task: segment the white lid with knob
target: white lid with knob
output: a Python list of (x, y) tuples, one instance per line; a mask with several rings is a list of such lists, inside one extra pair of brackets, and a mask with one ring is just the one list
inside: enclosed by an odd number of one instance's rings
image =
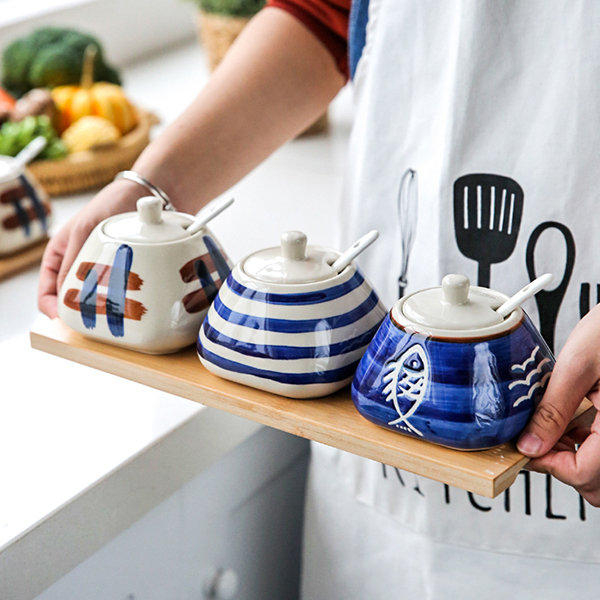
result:
[(422, 326), (426, 329), (444, 330), (457, 333), (467, 330), (476, 330), (504, 324), (505, 319), (495, 310), (506, 301), (506, 296), (491, 289), (470, 286), (469, 280), (465, 275), (451, 274), (443, 278), (441, 287), (427, 289), (408, 296), (401, 302), (401, 315), (410, 322)]
[(392, 308), (391, 315), (397, 324), (418, 332), (438, 337), (459, 338), (494, 335), (506, 332), (519, 323), (522, 316), (521, 303), (549, 285), (554, 277), (550, 273), (546, 273), (528, 284), (509, 298), (504, 294), (487, 288), (470, 286), (469, 280), (465, 275), (455, 274), (446, 275), (443, 279), (441, 287), (430, 288), (417, 292), (398, 301)]
[(307, 245), (307, 238), (304, 233), (297, 231), (289, 231), (281, 235), (281, 246), (259, 251), (251, 255), (243, 261), (241, 268), (247, 275), (263, 282), (288, 284), (309, 283), (324, 280), (337, 275), (337, 270), (331, 266), (340, 254), (331, 250)]
[(185, 229), (193, 220), (179, 213), (163, 211), (161, 198), (153, 196), (139, 198), (136, 205), (138, 212), (119, 215), (107, 220), (103, 228), (105, 234), (120, 241), (143, 243), (160, 243), (174, 241), (188, 238), (190, 234)]

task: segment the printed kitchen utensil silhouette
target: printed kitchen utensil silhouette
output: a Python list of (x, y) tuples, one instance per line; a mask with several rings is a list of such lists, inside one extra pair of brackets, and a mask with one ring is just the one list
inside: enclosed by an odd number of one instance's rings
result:
[(413, 169), (409, 168), (403, 175), (400, 183), (398, 197), (398, 214), (400, 231), (401, 255), (401, 269), (398, 281), (398, 297), (403, 298), (407, 283), (406, 279), (410, 254), (413, 245), (418, 213), (418, 187), (417, 172)]
[[(528, 241), (526, 252), (526, 265), (529, 277), (531, 281), (536, 279), (534, 254), (536, 246), (542, 233), (550, 229), (557, 229), (564, 237), (566, 254), (564, 272), (562, 278), (557, 286), (550, 290), (542, 290), (536, 294), (535, 299), (539, 313), (540, 331), (551, 351), (554, 352), (554, 342), (555, 328), (560, 306), (562, 302), (573, 271), (576, 252), (573, 235), (567, 226), (559, 222), (549, 221), (542, 223), (535, 228)], [(553, 269), (554, 274), (560, 269)]]
[(454, 184), (454, 216), (455, 236), (459, 249), (462, 254), (478, 263), (478, 274), (477, 285), (489, 288), (491, 265), (505, 261), (514, 251), (521, 221), (524, 196), (521, 186), (511, 178), (494, 174), (468, 174), (457, 179)]
[[(590, 283), (582, 283), (580, 289), (580, 297), (579, 302), (580, 314), (580, 318), (583, 318), (590, 310), (592, 306), (591, 293), (591, 287)], [(596, 304), (600, 303), (600, 284), (596, 284)]]

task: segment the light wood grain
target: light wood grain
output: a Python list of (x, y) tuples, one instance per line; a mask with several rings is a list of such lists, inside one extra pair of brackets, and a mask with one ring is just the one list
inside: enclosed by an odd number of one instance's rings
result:
[(41, 260), (46, 246), (47, 240), (38, 243), (23, 250), (8, 256), (0, 257), (0, 281), (18, 273), (30, 267), (37, 265)]
[[(323, 443), (395, 467), (485, 496), (493, 498), (510, 486), (528, 459), (517, 452), (513, 444), (506, 444), (486, 451), (464, 452), (438, 446), (381, 428), (364, 419), (355, 409), (348, 388), (325, 398), (313, 400), (292, 400), (220, 379), (207, 371), (198, 360), (194, 347), (175, 354), (155, 356), (138, 353), (88, 339), (70, 330), (56, 318), (41, 324), (31, 332), (32, 347), (213, 407), (218, 408), (280, 430)], [(592, 405), (585, 404), (579, 409), (578, 416)]]

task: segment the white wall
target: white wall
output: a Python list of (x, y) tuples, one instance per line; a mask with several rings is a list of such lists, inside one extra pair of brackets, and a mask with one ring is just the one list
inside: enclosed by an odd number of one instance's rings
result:
[(28, 18), (18, 23), (2, 24), (2, 7), (0, 2), (0, 50), (13, 40), (26, 35), (38, 27), (48, 25), (71, 27), (96, 35), (102, 43), (108, 61), (118, 66), (126, 65), (140, 58), (194, 38), (196, 34), (195, 23), (195, 6), (188, 0), (87, 0), (75, 5), (49, 12), (33, 18)]

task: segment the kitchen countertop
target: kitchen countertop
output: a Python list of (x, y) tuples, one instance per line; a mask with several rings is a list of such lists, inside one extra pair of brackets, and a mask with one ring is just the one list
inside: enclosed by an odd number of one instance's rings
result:
[[(256, 431), (259, 425), (156, 390), (36, 351), (29, 347), (28, 332), (37, 319), (46, 319), (36, 309), (37, 267), (0, 282), (0, 359), (2, 378), (0, 403), (0, 473), (3, 492), (0, 496), (0, 597), (3, 589), (41, 590), (80, 562), (185, 482)], [(289, 229), (304, 230), (311, 244), (335, 245), (331, 235), (335, 223), (351, 117), (350, 94), (344, 89), (330, 108), (330, 130), (326, 133), (289, 142), (228, 192), (237, 202), (210, 225), (234, 262), (256, 249), (277, 244), (281, 233)], [(135, 103), (156, 113), (162, 121), (156, 132), (181, 112), (208, 78), (205, 58), (195, 42), (161, 53), (125, 70), (125, 88)], [(72, 216), (93, 194), (82, 194), (53, 200), (54, 230)], [(24, 583), (23, 564), (36, 565)], [(168, 467), (177, 461), (177, 474)], [(228, 436), (218, 435), (227, 426)], [(170, 85), (156, 84), (168, 80)]]

